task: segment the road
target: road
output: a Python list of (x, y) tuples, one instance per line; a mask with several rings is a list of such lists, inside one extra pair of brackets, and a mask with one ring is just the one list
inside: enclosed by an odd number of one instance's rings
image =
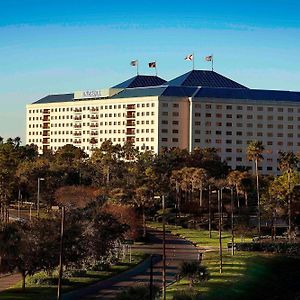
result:
[[(149, 284), (150, 274), (150, 259), (148, 259), (134, 268), (126, 272), (104, 281), (102, 281), (90, 286), (64, 295), (62, 300), (96, 300), (94, 299), (109, 300), (114, 299), (115, 295), (124, 289), (133, 286)], [(199, 250), (194, 245), (183, 239), (175, 236), (169, 233), (166, 233), (166, 266), (167, 264), (166, 273), (167, 284), (168, 284), (174, 281), (179, 270), (179, 267), (182, 261), (191, 260), (197, 260), (199, 257)], [(161, 257), (162, 253), (162, 232), (155, 230), (149, 230), (150, 238), (151, 243), (139, 246), (137, 245), (133, 246), (132, 248), (138, 251), (142, 251), (149, 254), (154, 254), (153, 265), (153, 283), (159, 286), (162, 286), (162, 261)]]

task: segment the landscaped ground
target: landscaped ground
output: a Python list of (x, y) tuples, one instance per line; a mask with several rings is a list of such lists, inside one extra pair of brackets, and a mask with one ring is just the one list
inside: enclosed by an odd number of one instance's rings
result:
[[(194, 243), (200, 247), (219, 247), (219, 235), (218, 231), (212, 231), (212, 238), (209, 238), (209, 232), (206, 230), (187, 229), (180, 226), (170, 225), (166, 225), (166, 230), (172, 231), (170, 232), (175, 235), (179, 235), (184, 238)], [(223, 247), (227, 249), (227, 243), (231, 241), (231, 234), (227, 231), (222, 232), (222, 239)], [(157, 229), (162, 230), (162, 224), (157, 222), (149, 222), (146, 224), (150, 227)], [(252, 238), (243, 238), (243, 242), (248, 242), (252, 241)], [(241, 237), (236, 237), (235, 240), (237, 242), (241, 242)]]
[[(127, 258), (121, 262), (116, 265), (111, 267), (108, 271), (88, 271), (85, 276), (68, 278), (70, 282), (63, 284), (63, 293), (91, 284), (98, 281), (106, 279), (133, 267), (145, 259), (146, 256), (144, 254), (133, 252), (132, 255), (132, 260), (130, 264), (129, 258)], [(57, 287), (56, 285), (40, 285), (32, 284), (30, 278), (28, 278), (25, 292), (20, 291), (21, 283), (18, 284), (12, 288), (0, 293), (0, 299), (7, 300), (39, 300), (41, 299), (45, 300), (49, 300), (56, 299)], [(40, 276), (37, 274), (33, 276)]]
[[(253, 299), (257, 300), (262, 299), (278, 299), (291, 300), (300, 299), (300, 257), (286, 257), (279, 255), (254, 252), (236, 252), (232, 258), (231, 251), (223, 250), (223, 274), (219, 273), (219, 253), (217, 249), (219, 245), (219, 239), (217, 230), (212, 232), (211, 240), (208, 235), (208, 231), (203, 230), (187, 229), (178, 226), (170, 225), (166, 225), (166, 230), (170, 230), (173, 234), (177, 234), (191, 241), (201, 248), (211, 249), (212, 251), (204, 253), (202, 264), (208, 267), (210, 275), (209, 281), (200, 283), (194, 286), (192, 291), (199, 292), (203, 300), (242, 300)], [(172, 299), (174, 294), (182, 291), (190, 293), (189, 282), (185, 279), (184, 279), (170, 286), (167, 291), (167, 299)], [(227, 243), (231, 241), (230, 233), (224, 231), (222, 235), (223, 248), (227, 248)], [(149, 222), (148, 226), (162, 230), (162, 223)], [(244, 238), (243, 241), (247, 242), (252, 241), (252, 238)], [(235, 242), (241, 242), (240, 236)]]
[[(290, 300), (300, 299), (300, 258), (285, 257), (276, 255), (270, 255), (247, 252), (237, 252), (233, 258), (230, 253), (225, 253), (224, 260), (223, 273), (219, 274), (219, 255), (215, 252), (205, 253), (203, 265), (207, 266), (210, 273), (210, 277), (209, 281), (200, 283), (194, 286), (194, 290), (201, 293), (203, 300), (224, 300), (271, 299), (279, 299)], [(167, 298), (170, 300), (175, 292), (186, 290), (190, 290), (187, 280), (181, 280), (168, 288)]]

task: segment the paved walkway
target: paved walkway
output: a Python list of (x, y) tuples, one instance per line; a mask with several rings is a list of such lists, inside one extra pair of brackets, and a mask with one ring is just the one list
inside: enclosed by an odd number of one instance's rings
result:
[[(130, 286), (143, 285), (149, 284), (150, 274), (150, 258), (145, 261), (133, 269), (107, 280), (99, 282), (90, 286), (64, 295), (62, 300), (93, 300), (97, 299), (106, 300), (110, 300), (114, 298), (117, 293)], [(197, 260), (199, 257), (199, 250), (194, 245), (183, 239), (175, 236), (169, 233), (166, 233), (166, 262), (167, 266), (166, 271), (166, 278), (168, 284), (174, 281), (178, 273), (181, 262), (185, 260)], [(162, 231), (150, 230), (149, 233), (151, 237), (151, 244), (137, 246), (133, 246), (133, 249), (154, 255), (153, 264), (153, 283), (161, 287), (162, 283)]]
[(4, 291), (4, 290), (9, 288), (17, 283), (22, 279), (20, 274), (10, 274), (8, 275), (0, 276), (0, 292)]

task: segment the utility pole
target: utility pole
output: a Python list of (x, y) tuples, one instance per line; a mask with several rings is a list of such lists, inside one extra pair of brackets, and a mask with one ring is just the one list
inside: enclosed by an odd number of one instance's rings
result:
[(64, 230), (65, 212), (65, 208), (66, 207), (62, 206), (61, 211), (61, 224), (60, 241), (60, 245), (59, 264), (59, 272), (58, 285), (57, 296), (57, 300), (61, 300), (61, 292), (62, 284), (63, 266), (63, 248), (64, 234)]
[(165, 234), (165, 197), (166, 196), (162, 195), (162, 201), (163, 219), (163, 267), (162, 278), (163, 286), (162, 290), (163, 296), (163, 300), (166, 300), (166, 251)]

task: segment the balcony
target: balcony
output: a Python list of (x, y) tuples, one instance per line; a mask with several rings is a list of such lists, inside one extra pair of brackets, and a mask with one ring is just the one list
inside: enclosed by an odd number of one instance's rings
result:
[(74, 119), (75, 120), (77, 121), (82, 119), (81, 116), (75, 116)]
[(43, 124), (43, 127), (41, 128), (46, 129), (50, 129), (50, 125), (47, 123), (48, 124)]
[(74, 132), (73, 135), (76, 136), (81, 136), (83, 134), (80, 132)]
[(135, 110), (135, 104), (128, 104), (126, 108), (128, 110)]
[(43, 122), (50, 122), (50, 120), (49, 116), (44, 116), (43, 118)]
[(98, 139), (97, 139), (93, 137), (94, 138), (91, 138), (89, 142), (91, 142), (89, 143), (93, 145), (98, 143)]
[(92, 115), (90, 118), (90, 119), (95, 120), (99, 118), (98, 115)]
[(90, 108), (90, 111), (93, 112), (98, 112), (99, 110), (99, 108), (97, 107), (94, 107)]
[(50, 136), (50, 131), (43, 131), (43, 136)]
[(126, 126), (135, 126), (135, 121), (131, 120), (129, 120), (126, 122)]
[(134, 137), (127, 137), (126, 140), (127, 142), (134, 143), (135, 141)]
[(126, 117), (129, 118), (135, 118), (135, 112), (127, 112), (127, 113)]
[(96, 131), (92, 131), (91, 134), (93, 136), (97, 136), (98, 134), (98, 132)]
[(50, 139), (48, 138), (43, 138), (43, 144), (50, 144)]
[(82, 109), (80, 108), (76, 108), (75, 107), (74, 112), (82, 112)]
[(92, 128), (97, 128), (98, 127), (98, 123), (91, 123), (90, 126)]
[(82, 128), (81, 124), (76, 124), (75, 123), (74, 128)]
[(126, 135), (135, 135), (135, 129), (129, 128), (131, 129), (127, 129), (126, 131)]
[(74, 140), (74, 142), (72, 143), (77, 144), (81, 144), (81, 140)]
[(43, 114), (50, 114), (50, 109), (44, 109), (43, 112)]

